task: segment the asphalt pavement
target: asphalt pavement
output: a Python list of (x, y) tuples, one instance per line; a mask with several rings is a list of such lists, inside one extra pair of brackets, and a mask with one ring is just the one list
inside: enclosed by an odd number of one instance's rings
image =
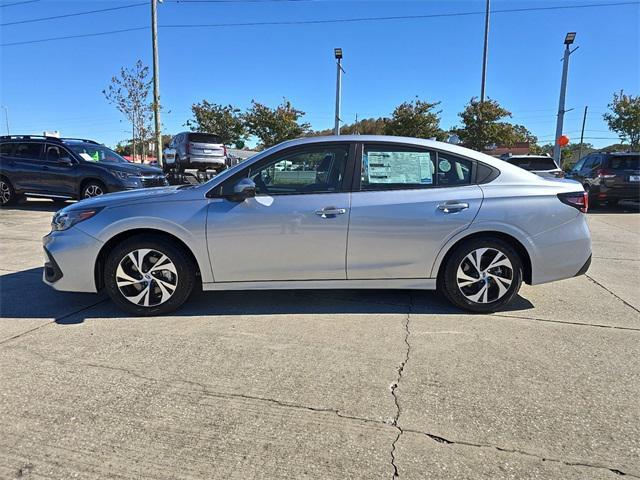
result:
[(637, 209), (597, 210), (589, 214), (595, 257), (586, 276), (535, 287), (524, 286), (514, 304), (494, 315), (470, 315), (454, 308), (435, 293), (403, 291), (336, 291), (210, 292), (198, 294), (175, 315), (152, 318), (129, 318), (102, 296), (56, 292), (41, 282), (42, 242), (55, 208), (49, 201), (32, 201), (0, 211), (0, 478), (266, 479), (559, 479), (595, 479), (640, 478), (640, 214)]

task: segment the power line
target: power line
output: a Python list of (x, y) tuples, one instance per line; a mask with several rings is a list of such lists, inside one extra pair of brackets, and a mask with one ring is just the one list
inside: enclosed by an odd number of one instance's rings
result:
[(24, 0), (26, 1), (21, 1), (12, 3), (4, 4), (0, 4), (0, 8), (8, 7), (12, 6), (16, 6), (24, 4), (34, 3), (39, 1), (41, 0)]
[(132, 4), (89, 11), (86, 11), (60, 15), (47, 17), (42, 17), (33, 19), (23, 20), (11, 22), (0, 24), (0, 26), (7, 26), (30, 23), (52, 20), (71, 17), (86, 15), (97, 13), (119, 10), (148, 5), (148, 2), (142, 2), (140, 3)]
[[(477, 15), (484, 15), (484, 10), (474, 12), (455, 12), (434, 14), (376, 17), (364, 17), (340, 19), (285, 21), (248, 22), (204, 24), (187, 24), (161, 25), (160, 28), (207, 28), (230, 27), (258, 26), (293, 25), (320, 24), (361, 22), (435, 18), (468, 16)], [(531, 11), (544, 11), (566, 9), (575, 9), (614, 6), (640, 5), (639, 1), (619, 2), (594, 4), (570, 5), (494, 10), (493, 13), (515, 13)], [(101, 36), (140, 30), (146, 30), (150, 27), (133, 27), (131, 28), (114, 30), (94, 33), (65, 36), (15, 42), (3, 43), (0, 47), (4, 47), (78, 38)], [(202, 2), (205, 0), (190, 0)], [(186, 0), (173, 0), (177, 1), (188, 1)], [(214, 0), (207, 0), (213, 3)]]

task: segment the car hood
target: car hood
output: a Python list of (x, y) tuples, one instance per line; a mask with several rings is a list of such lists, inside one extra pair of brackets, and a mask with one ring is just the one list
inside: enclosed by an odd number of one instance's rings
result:
[(137, 203), (151, 201), (157, 201), (161, 199), (175, 199), (176, 196), (185, 193), (189, 189), (184, 186), (172, 186), (129, 190), (107, 194), (102, 196), (84, 199), (63, 209), (66, 211), (91, 208), (100, 208), (111, 207), (131, 203)]
[(118, 170), (138, 175), (164, 175), (163, 171), (159, 168), (141, 164), (127, 163), (116, 163), (106, 162), (101, 166), (106, 167), (110, 170)]

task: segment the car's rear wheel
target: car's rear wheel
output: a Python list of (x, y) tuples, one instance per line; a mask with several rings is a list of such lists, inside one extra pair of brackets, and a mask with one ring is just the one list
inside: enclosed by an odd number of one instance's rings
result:
[(187, 252), (177, 244), (165, 238), (146, 235), (132, 237), (118, 245), (110, 252), (105, 262), (104, 275), (104, 285), (110, 297), (122, 309), (136, 315), (160, 315), (173, 311), (182, 305), (192, 292), (196, 279), (195, 265)]
[(82, 199), (95, 197), (103, 195), (108, 192), (103, 183), (96, 181), (90, 181), (83, 185), (81, 196)]
[(17, 199), (16, 193), (10, 181), (4, 177), (0, 177), (0, 206), (7, 206), (11, 205), (15, 203)]
[(440, 286), (446, 296), (452, 303), (460, 308), (474, 312), (483, 313), (494, 312), (510, 302), (518, 292), (522, 283), (523, 275), (522, 261), (518, 254), (510, 244), (498, 238), (488, 237), (473, 239), (458, 246), (446, 263)]

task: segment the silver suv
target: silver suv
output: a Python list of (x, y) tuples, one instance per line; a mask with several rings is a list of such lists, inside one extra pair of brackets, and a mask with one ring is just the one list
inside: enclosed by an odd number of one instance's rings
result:
[(411, 138), (376, 136), (336, 136), (299, 139), (276, 145), (219, 174), (206, 184), (132, 191), (86, 200), (60, 210), (53, 218), (51, 233), (44, 238), (46, 261), (43, 280), (58, 290), (92, 292), (104, 289), (121, 308), (139, 315), (163, 314), (179, 307), (198, 284), (205, 290), (389, 288), (439, 290), (457, 307), (477, 312), (491, 312), (508, 304), (517, 294), (522, 282), (539, 284), (581, 275), (588, 268), (591, 256), (591, 240), (585, 217), (587, 197), (581, 184), (566, 180), (547, 180), (505, 162), (468, 149), (444, 143)]
[(189, 132), (183, 132), (174, 136), (172, 140), (163, 152), (166, 169), (176, 171), (180, 173), (187, 169), (194, 169), (201, 170), (212, 169), (218, 171), (225, 169), (227, 165), (227, 152), (226, 147), (217, 135), (207, 133)]

